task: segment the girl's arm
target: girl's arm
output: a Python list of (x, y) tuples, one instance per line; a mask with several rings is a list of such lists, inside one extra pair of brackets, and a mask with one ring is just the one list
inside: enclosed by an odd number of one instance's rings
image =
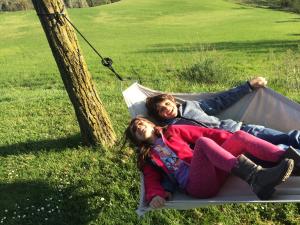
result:
[(203, 100), (198, 102), (200, 107), (209, 115), (214, 115), (229, 107), (242, 98), (242, 97), (251, 92), (255, 89), (265, 87), (267, 84), (267, 80), (263, 77), (258, 77), (254, 78), (244, 84), (221, 93), (214, 97), (209, 99)]
[(202, 109), (205, 112), (209, 115), (215, 115), (217, 114), (223, 110), (229, 107), (238, 101), (247, 94), (248, 94), (252, 91), (252, 87), (250, 85), (248, 81), (244, 84), (239, 86), (220, 93), (220, 94), (216, 95), (215, 97), (199, 101), (199, 105)]
[(165, 199), (166, 198), (168, 197), (166, 192), (162, 186), (161, 184), (162, 174), (150, 165), (148, 164), (146, 164), (143, 168), (144, 180), (144, 184), (146, 197), (146, 201), (149, 203), (155, 196), (159, 196)]

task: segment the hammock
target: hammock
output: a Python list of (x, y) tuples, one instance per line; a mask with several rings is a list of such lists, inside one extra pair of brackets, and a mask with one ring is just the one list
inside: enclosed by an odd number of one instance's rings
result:
[[(224, 119), (229, 118), (247, 123), (263, 125), (267, 127), (283, 131), (289, 131), (295, 129), (300, 130), (300, 105), (292, 101), (268, 88), (261, 88), (245, 96), (239, 101), (229, 108), (223, 111), (218, 117)], [(183, 209), (188, 209), (212, 205), (230, 203), (240, 203), (285, 202), (300, 202), (300, 177), (291, 177), (284, 183), (276, 187), (276, 191), (271, 200), (263, 201), (258, 199), (245, 182), (238, 178), (230, 176), (216, 197), (205, 199), (196, 199), (179, 192), (175, 193), (170, 201), (167, 201), (164, 208)], [(161, 93), (161, 92), (149, 89), (137, 83), (134, 83), (122, 93), (132, 118), (138, 115), (148, 116), (145, 106), (145, 101), (146, 97)], [(199, 100), (213, 97), (219, 93), (198, 93), (194, 94), (188, 93), (172, 93), (179, 102), (186, 100)], [(142, 215), (146, 212), (153, 209), (147, 205), (145, 201), (143, 176), (141, 172), (141, 179), (140, 202), (137, 211), (138, 215)]]

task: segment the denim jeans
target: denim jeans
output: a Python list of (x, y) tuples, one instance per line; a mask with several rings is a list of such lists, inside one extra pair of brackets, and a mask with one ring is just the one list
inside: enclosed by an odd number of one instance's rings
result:
[(300, 149), (300, 131), (298, 130), (293, 130), (287, 133), (286, 133), (259, 125), (254, 125), (250, 124), (243, 127), (242, 126), (242, 130), (255, 136), (259, 138), (269, 142), (275, 145), (286, 146), (292, 146), (297, 149)]

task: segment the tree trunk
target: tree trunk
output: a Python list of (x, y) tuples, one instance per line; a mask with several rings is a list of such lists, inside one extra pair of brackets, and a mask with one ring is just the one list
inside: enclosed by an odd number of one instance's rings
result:
[(64, 6), (63, 0), (32, 0), (34, 7), (37, 12), (59, 70), (67, 92), (75, 110), (81, 132), (83, 143), (87, 145), (94, 145), (99, 143), (106, 147), (112, 146), (116, 139), (116, 137), (111, 124), (107, 113), (97, 93), (86, 64), (81, 52), (75, 32), (63, 15), (55, 15), (52, 13), (58, 13), (62, 12), (68, 17), (66, 10)]

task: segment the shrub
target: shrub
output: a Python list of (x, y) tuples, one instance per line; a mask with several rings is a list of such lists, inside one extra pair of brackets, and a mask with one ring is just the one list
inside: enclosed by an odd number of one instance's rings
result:
[(295, 12), (300, 13), (300, 0), (294, 0), (293, 5), (292, 3), (292, 8), (293, 8)]
[(11, 11), (26, 10), (34, 8), (30, 0), (15, 0), (11, 1), (5, 0), (0, 0), (0, 11)]
[(189, 66), (177, 72), (179, 78), (182, 79), (187, 80), (194, 81), (198, 83), (204, 83), (208, 84), (219, 83), (230, 80), (233, 71), (221, 61), (216, 58), (217, 59), (209, 58), (205, 58), (191, 66)]

